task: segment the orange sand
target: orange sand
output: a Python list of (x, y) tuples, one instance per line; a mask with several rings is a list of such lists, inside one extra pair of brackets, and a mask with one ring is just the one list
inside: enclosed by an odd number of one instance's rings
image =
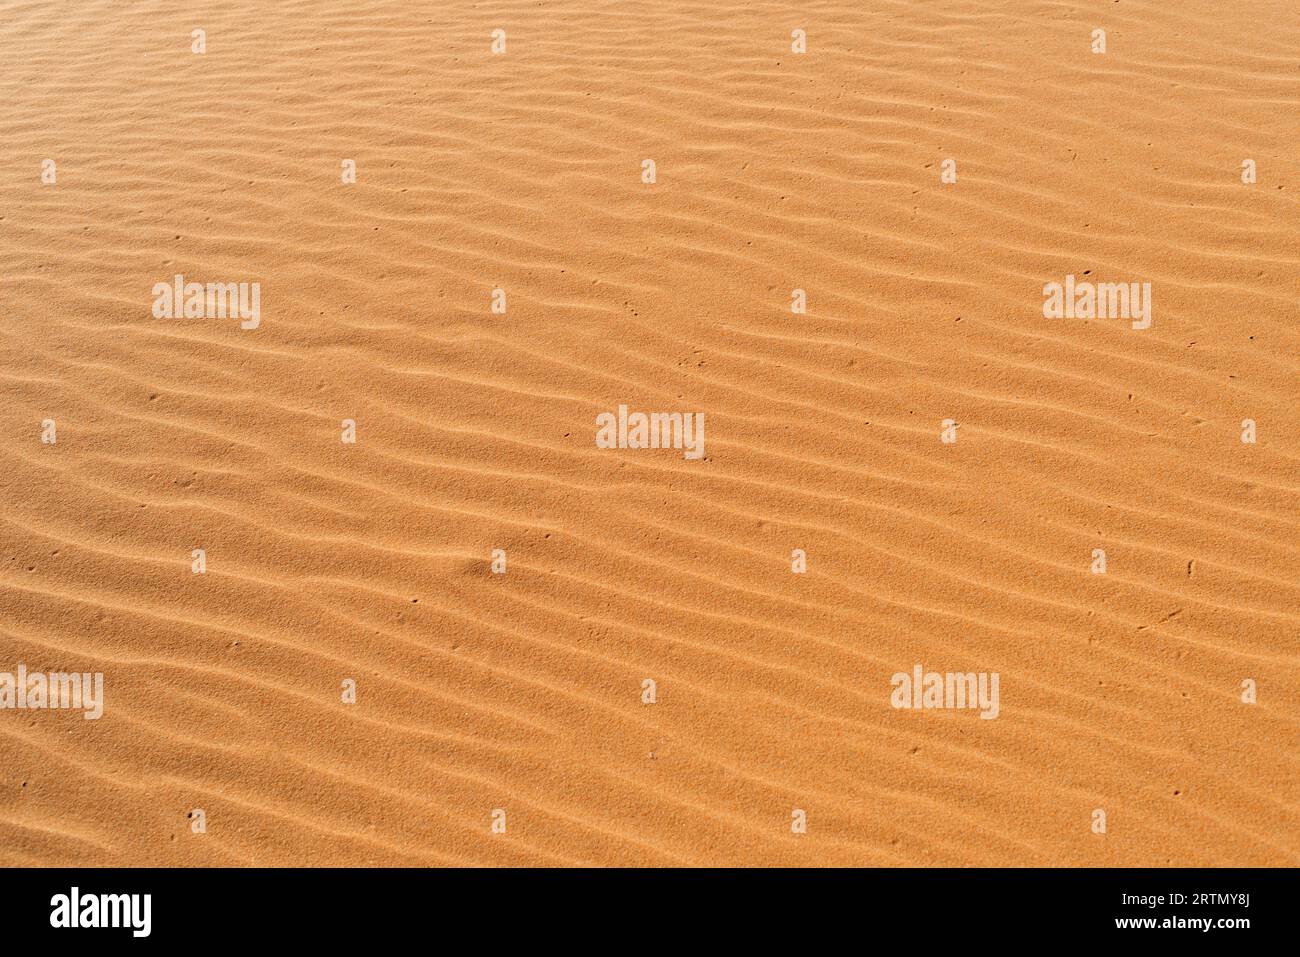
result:
[[(0, 667), (105, 673), (105, 714), (0, 710), (0, 860), (7, 864), (924, 865), (1294, 865), (1300, 862), (1300, 549), (1297, 74), (1300, 14), (1292, 0), (1225, 6), (1216, 0), (713, 3), (264, 2), (25, 3), (0, 9), (0, 503)], [(890, 677), (919, 663), (929, 670), (1000, 673), (1000, 715), (892, 708)], [(1043, 318), (1041, 287), (1065, 277), (1152, 283), (1153, 322)], [(706, 414), (706, 454), (595, 447), (595, 416), (617, 408)], [(180, 273), (199, 282), (260, 282), (262, 322), (153, 318), (151, 287)], [(192, 549), (206, 550), (207, 574), (191, 574)], [(1106, 54), (1090, 51), (1092, 29), (1107, 30)]]

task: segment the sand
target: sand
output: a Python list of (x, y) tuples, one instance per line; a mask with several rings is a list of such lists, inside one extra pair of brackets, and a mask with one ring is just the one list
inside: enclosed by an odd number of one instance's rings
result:
[[(0, 9), (0, 669), (104, 674), (103, 717), (62, 709), (0, 709), (0, 862), (15, 865), (1290, 865), (1300, 864), (1300, 501), (1297, 148), (1299, 14), (1293, 2), (991, 0), (776, 3), (156, 2), (26, 3)], [(596, 445), (596, 416), (628, 410), (705, 415), (704, 453)], [(1151, 283), (1151, 326), (1120, 318), (1044, 318), (1044, 284)], [(924, 671), (999, 675), (999, 710), (894, 708), (893, 675)], [(259, 284), (260, 317), (154, 318), (154, 287), (194, 282)]]

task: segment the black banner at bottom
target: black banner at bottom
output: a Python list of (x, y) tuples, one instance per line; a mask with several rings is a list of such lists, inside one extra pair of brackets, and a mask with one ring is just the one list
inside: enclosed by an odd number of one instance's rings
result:
[(493, 943), (589, 942), (611, 949), (645, 946), (761, 943), (768, 948), (789, 942), (886, 940), (901, 934), (927, 945), (949, 941), (976, 947), (1045, 939), (1193, 943), (1230, 947), (1274, 939), (1295, 925), (1295, 869), (872, 869), (848, 870), (39, 869), (0, 870), (0, 912), (7, 942), (137, 945), (284, 941), (296, 946), (401, 943), (415, 939)]

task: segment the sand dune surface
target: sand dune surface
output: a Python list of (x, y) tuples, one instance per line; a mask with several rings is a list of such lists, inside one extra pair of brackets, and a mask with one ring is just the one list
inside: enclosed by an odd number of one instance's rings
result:
[[(52, 5), (24, 0), (0, 8), (0, 672), (102, 673), (104, 710), (0, 708), (0, 859), (11, 865), (1295, 865), (1300, 862), (1300, 501), (1297, 148), (1299, 10), (1287, 0), (1246, 3), (1058, 0), (442, 3), (389, 0)], [(923, 707), (894, 677), (998, 676), (997, 708)], [(1045, 316), (1046, 285), (1132, 291), (1132, 314)], [(691, 414), (692, 435), (668, 433), (668, 448), (638, 448), (636, 413)], [(206, 285), (234, 283), (222, 315)]]

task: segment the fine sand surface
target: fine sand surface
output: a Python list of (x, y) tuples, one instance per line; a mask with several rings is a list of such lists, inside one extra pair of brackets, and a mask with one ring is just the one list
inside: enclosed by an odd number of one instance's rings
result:
[[(0, 709), (0, 862), (45, 865), (1294, 865), (1300, 862), (1300, 204), (1300, 14), (1293, 0), (964, 0), (418, 3), (413, 0), (17, 3), (0, 6), (0, 670), (103, 672), (105, 713)], [(595, 417), (618, 408), (706, 414), (705, 452), (597, 448)], [(1000, 714), (891, 707), (893, 674), (925, 670), (1000, 674)], [(153, 318), (153, 285), (179, 274), (198, 282), (260, 282), (260, 321)], [(1152, 283), (1152, 320), (1043, 318), (1043, 284), (1064, 279)]]

